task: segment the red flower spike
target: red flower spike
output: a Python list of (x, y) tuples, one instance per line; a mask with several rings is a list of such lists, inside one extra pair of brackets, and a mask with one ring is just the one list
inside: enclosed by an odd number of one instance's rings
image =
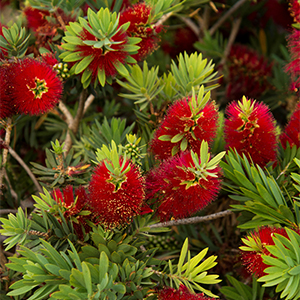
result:
[(45, 26), (48, 22), (46, 19), (46, 17), (50, 15), (48, 11), (44, 10), (41, 10), (30, 7), (26, 7), (24, 10), (24, 13), (27, 19), (28, 25), (28, 27), (34, 31), (37, 31), (38, 28), (42, 26)]
[(226, 88), (226, 97), (231, 100), (235, 100), (240, 99), (243, 95), (247, 95), (250, 98), (254, 98), (258, 97), (266, 91), (272, 88), (268, 81), (268, 77), (272, 77), (272, 65), (263, 57), (258, 54), (255, 50), (251, 49), (246, 46), (242, 45), (233, 45), (231, 49), (230, 54), (228, 58), (228, 67), (229, 71), (228, 80), (228, 84)]
[(193, 294), (189, 291), (187, 287), (183, 285), (180, 285), (179, 289), (177, 290), (170, 287), (166, 287), (163, 289), (158, 291), (158, 300), (171, 300), (169, 299), (176, 300), (217, 300), (214, 298), (205, 297), (203, 293), (199, 294)]
[(287, 238), (289, 238), (284, 228), (261, 227), (257, 232), (252, 233), (244, 239), (242, 239), (245, 246), (240, 247), (241, 251), (242, 249), (241, 257), (243, 264), (246, 268), (249, 273), (257, 277), (261, 277), (267, 274), (263, 271), (269, 266), (263, 263), (262, 255), (267, 255), (272, 256), (265, 246), (274, 245), (275, 244), (272, 238), (276, 232), (277, 233)]
[(300, 2), (297, 0), (291, 0), (290, 2), (290, 6), (289, 10), (291, 15), (294, 19), (295, 24), (296, 23), (300, 23)]
[[(84, 238), (84, 232), (89, 232), (90, 228), (86, 221), (90, 219), (90, 215), (79, 215), (80, 212), (85, 209), (90, 210), (88, 206), (88, 196), (86, 193), (85, 189), (81, 186), (75, 189), (75, 198), (74, 195), (73, 188), (70, 184), (63, 189), (63, 192), (60, 191), (60, 189), (55, 189), (53, 192), (53, 197), (56, 202), (63, 208), (64, 212), (64, 217), (72, 221), (73, 222), (73, 226), (79, 238), (82, 239)], [(83, 230), (84, 227), (84, 231)]]
[(288, 46), (291, 57), (291, 62), (286, 65), (284, 70), (290, 75), (292, 82), (291, 86), (291, 90), (297, 92), (300, 90), (300, 30), (294, 29), (292, 33), (288, 38)]
[[(140, 213), (144, 199), (144, 180), (137, 166), (126, 160), (121, 171), (127, 170), (120, 176), (115, 176), (108, 167), (110, 163), (106, 160), (102, 160), (99, 165), (95, 169), (89, 185), (90, 198), (89, 205), (94, 213), (98, 216), (98, 220), (104, 225), (111, 228), (130, 222), (132, 218)], [(121, 167), (123, 163), (123, 158), (119, 158), (119, 163)]]
[(254, 100), (250, 99), (249, 100), (244, 96), (241, 101), (234, 101), (226, 108), (227, 119), (225, 120), (224, 129), (226, 149), (235, 148), (240, 155), (244, 153), (245, 155), (250, 156), (254, 163), (264, 167), (267, 163), (276, 159), (276, 148), (277, 143), (276, 138), (276, 128), (274, 123), (274, 119), (267, 106), (262, 103), (258, 103)]
[(0, 119), (3, 119), (7, 117), (10, 117), (16, 113), (14, 107), (10, 93), (11, 85), (10, 87), (11, 74), (10, 76), (11, 70), (11, 64), (9, 63), (3, 63), (0, 67)]
[(287, 145), (288, 141), (291, 148), (295, 145), (296, 145), (298, 149), (300, 146), (300, 102), (299, 102), (289, 121), (284, 130), (280, 136), (280, 141), (283, 148), (285, 149)]
[(53, 53), (44, 53), (46, 54), (42, 54), (41, 58), (43, 62), (44, 62), (48, 65), (52, 67), (52, 68), (59, 63), (59, 62)]
[[(179, 100), (176, 102), (169, 108), (165, 117), (158, 129), (156, 131), (153, 139), (150, 144), (150, 149), (158, 159), (166, 159), (176, 154), (181, 151), (192, 150), (197, 153), (199, 152), (202, 140), (206, 141), (211, 144), (216, 135), (218, 124), (218, 112), (214, 102), (210, 101), (203, 105), (198, 106), (192, 101), (201, 101), (201, 99), (190, 97)], [(204, 98), (209, 98), (209, 92)]]
[[(66, 43), (62, 44), (62, 48), (67, 50), (59, 56), (66, 62), (75, 62), (71, 70), (76, 74), (81, 74), (81, 81), (85, 89), (92, 82), (96, 85), (98, 81), (103, 87), (107, 81), (111, 85), (112, 78), (118, 74), (125, 76), (129, 74), (125, 64), (137, 62), (130, 55), (135, 53), (140, 48), (136, 45), (141, 39), (134, 37), (128, 37), (126, 31), (130, 23), (119, 25), (119, 18), (116, 13), (112, 13), (107, 9), (102, 8), (96, 13), (89, 8), (87, 14), (87, 20), (79, 17), (79, 22), (75, 22), (66, 27), (67, 31), (65, 32), (66, 36), (63, 38)], [(103, 19), (107, 21), (102, 22)]]
[[(172, 157), (162, 162), (160, 166), (150, 171), (146, 179), (146, 199), (155, 199), (158, 206), (157, 213), (162, 221), (168, 220), (172, 217), (176, 219), (187, 217), (201, 210), (215, 199), (220, 189), (221, 178), (221, 168), (216, 166), (225, 152), (219, 154), (215, 159), (214, 164), (210, 166), (209, 160), (208, 147), (207, 143), (203, 142), (201, 146), (201, 152), (206, 145), (206, 157), (200, 158), (194, 153), (187, 151), (178, 156)], [(207, 169), (209, 165), (211, 168)]]
[(61, 80), (57, 77), (57, 73), (48, 65), (32, 58), (25, 58), (24, 60), (20, 60), (11, 66), (11, 76), (15, 79), (11, 83), (10, 93), (19, 114), (24, 114), (37, 115), (42, 114), (52, 109), (58, 102), (60, 100), (63, 88)]
[(137, 54), (131, 56), (138, 61), (140, 61), (157, 49), (160, 38), (159, 39), (158, 34), (162, 28), (158, 28), (153, 25), (149, 24), (149, 18), (151, 13), (152, 7), (143, 3), (137, 3), (123, 11), (120, 16), (120, 25), (130, 22), (130, 25), (126, 32), (132, 37), (137, 37), (143, 39), (136, 45), (140, 47)]

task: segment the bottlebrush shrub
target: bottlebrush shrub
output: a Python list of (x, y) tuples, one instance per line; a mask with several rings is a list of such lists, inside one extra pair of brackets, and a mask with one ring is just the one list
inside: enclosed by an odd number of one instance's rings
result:
[[(12, 290), (6, 295), (10, 296), (25, 295), (29, 300), (30, 290), (34, 298), (41, 299), (47, 296), (54, 299), (74, 299), (74, 295), (79, 299), (101, 299), (105, 297), (109, 299), (142, 299), (147, 296), (151, 299), (156, 299), (156, 293), (154, 294), (155, 281), (159, 283), (160, 289), (171, 284), (178, 288), (184, 283), (189, 285), (190, 293), (195, 293), (195, 289), (204, 293), (211, 297), (215, 296), (208, 290), (202, 287), (202, 284), (214, 284), (220, 282), (217, 275), (207, 275), (207, 271), (216, 265), (216, 255), (203, 260), (209, 248), (203, 250), (192, 258), (188, 247), (188, 238), (183, 244), (177, 265), (173, 261), (163, 262), (154, 258), (155, 248), (144, 251), (139, 247), (145, 242), (145, 236), (158, 230), (149, 228), (151, 222), (150, 218), (142, 218), (138, 216), (128, 232), (125, 226), (121, 230), (105, 230), (100, 226), (93, 226), (92, 231), (85, 235), (84, 244), (74, 234), (72, 224), (65, 219), (60, 208), (46, 190), (40, 194), (41, 198), (35, 196), (36, 208), (31, 219), (27, 218), (20, 207), (17, 217), (10, 213), (9, 219), (1, 218), (3, 225), (2, 234), (10, 235), (14, 232), (9, 248), (17, 239), (22, 244), (19, 251), (20, 256), (11, 257), (8, 267), (23, 274), (23, 278), (11, 285)], [(130, 285), (126, 284), (129, 279)], [(66, 195), (71, 191), (66, 191)], [(63, 251), (68, 248), (67, 252)]]
[(88, 21), (80, 17), (78, 22), (71, 22), (67, 27), (66, 36), (62, 39), (66, 42), (61, 45), (66, 51), (59, 56), (66, 62), (75, 62), (71, 70), (76, 74), (81, 74), (81, 81), (85, 89), (91, 82), (100, 83), (103, 87), (106, 82), (111, 83), (113, 78), (119, 73), (124, 76), (129, 75), (125, 65), (128, 63), (135, 63), (136, 61), (131, 57), (139, 48), (136, 44), (142, 40), (135, 37), (129, 37), (126, 32), (131, 23), (128, 22), (119, 26), (119, 18), (116, 13), (112, 13), (107, 9), (101, 8), (97, 14), (89, 9), (87, 15)]
[(221, 169), (217, 166), (222, 157), (224, 156), (225, 152), (222, 152), (210, 160), (210, 155), (208, 152), (208, 142), (202, 141), (200, 152), (186, 151), (179, 155), (168, 159), (164, 161), (156, 168), (150, 171), (146, 179), (147, 195), (147, 199), (153, 199), (158, 206), (157, 213), (161, 220), (168, 220), (172, 217), (176, 219), (186, 217), (191, 215), (202, 209), (215, 199), (220, 189), (221, 178)]
[(296, 145), (298, 149), (300, 146), (300, 103), (298, 103), (288, 123), (285, 127), (283, 132), (282, 132), (280, 136), (280, 140), (281, 144), (284, 149), (286, 148), (288, 142), (291, 148), (295, 145)]
[[(295, 97), (291, 92), (283, 68), (286, 60), (286, 33), (270, 23), (263, 28), (256, 26), (247, 31), (249, 10), (264, 13), (264, 3), (253, 4), (248, 1), (238, 1), (242, 6), (231, 8), (234, 1), (230, 1), (216, 12), (212, 1), (153, 0), (126, 4), (139, 11), (151, 9), (147, 20), (143, 19), (141, 25), (130, 15), (133, 27), (128, 23), (121, 24), (121, 16), (126, 10), (123, 0), (86, 1), (91, 9), (79, 19), (82, 0), (26, 0), (32, 8), (50, 12), (44, 19), (48, 22), (30, 36), (21, 26), (26, 26), (26, 18), (18, 18), (23, 13), (11, 7), (18, 23), (7, 28), (3, 25), (0, 46), (3, 51), (1, 65), (11, 64), (19, 67), (5, 73), (4, 84), (17, 87), (21, 84), (23, 93), (17, 96), (24, 112), (19, 112), (13, 101), (14, 88), (5, 89), (0, 104), (6, 111), (0, 121), (0, 162), (1, 214), (16, 208), (18, 213), (1, 216), (0, 232), (5, 250), (1, 256), (1, 281), (0, 298), (16, 298), (24, 300), (61, 299), (156, 300), (160, 297), (201, 298), (222, 298), (222, 289), (227, 283), (237, 288), (227, 289), (226, 300), (236, 300), (240, 298), (261, 300), (282, 297), (288, 299), (298, 298), (299, 273), (300, 179), (300, 148), (287, 146), (276, 153), (277, 142), (274, 136), (274, 124), (268, 110), (245, 93), (246, 98), (232, 104), (233, 120), (239, 120), (237, 127), (229, 124), (230, 134), (238, 143), (224, 154), (224, 126), (217, 126), (217, 114), (224, 115), (224, 104), (228, 102), (225, 86), (218, 87), (214, 63), (199, 52), (182, 52), (175, 60), (159, 49), (136, 64), (134, 57), (138, 56), (144, 38), (157, 37), (156, 28), (168, 29), (159, 34), (162, 41), (170, 39), (170, 31), (182, 33), (180, 29), (187, 26), (203, 39), (200, 48), (220, 60), (230, 62), (229, 46), (235, 47), (235, 37), (248, 48), (258, 44), (269, 59), (260, 61), (260, 55), (248, 59), (241, 50), (239, 62), (232, 62), (240, 72), (232, 81), (238, 90), (253, 88), (258, 100), (269, 105), (280, 127), (285, 128), (282, 120)], [(260, 246), (271, 255), (261, 254), (265, 275), (252, 283), (221, 279), (210, 270), (220, 261), (216, 270), (223, 278), (237, 274), (233, 255), (241, 244), (240, 239), (243, 231), (266, 227), (286, 229), (287, 237), (274, 233), (272, 245)], [(62, 94), (38, 105), (50, 91), (49, 74), (53, 74), (63, 87)], [(256, 141), (256, 154), (241, 151), (238, 147), (244, 139)], [(277, 87), (270, 90), (264, 77), (272, 62), (274, 66), (271, 81)], [(60, 9), (74, 13), (74, 21), (68, 24)], [(155, 139), (162, 145), (156, 153), (147, 148)], [(164, 141), (154, 132), (164, 129)], [(31, 86), (28, 80), (36, 77), (38, 85)], [(230, 82), (229, 73), (224, 70), (224, 82)], [(42, 66), (38, 74), (46, 77), (38, 78), (34, 66)], [(263, 165), (251, 163), (258, 158), (263, 158)], [(261, 151), (278, 154), (265, 158)], [(180, 46), (190, 46), (192, 41), (184, 40)], [(160, 126), (169, 118), (168, 128)], [(34, 110), (38, 115), (23, 115)], [(232, 21), (236, 15), (242, 23)], [(3, 267), (4, 257), (10, 262)], [(247, 73), (251, 78), (244, 80)], [(15, 111), (12, 115), (9, 106)]]
[(227, 119), (225, 120), (224, 127), (225, 140), (226, 144), (226, 149), (233, 148), (231, 149), (236, 149), (239, 154), (245, 154), (256, 164), (258, 164), (263, 167), (269, 162), (276, 159), (277, 142), (276, 137), (276, 130), (273, 116), (271, 114), (267, 106), (263, 103), (258, 103), (254, 99), (247, 99), (244, 95), (241, 101), (235, 101), (229, 104), (226, 110)]
[(97, 218), (102, 224), (111, 228), (128, 223), (132, 220), (132, 218), (140, 213), (144, 201), (145, 193), (145, 185), (144, 180), (137, 166), (125, 159), (127, 158), (118, 156), (116, 145), (113, 141), (111, 153), (105, 145), (97, 153), (99, 164), (95, 169), (90, 181), (89, 186), (90, 197), (89, 198), (90, 205), (97, 215)]
[(210, 92), (204, 94), (204, 86), (202, 85), (197, 96), (193, 96), (176, 101), (168, 110), (164, 119), (155, 133), (150, 145), (150, 150), (155, 154), (156, 158), (163, 160), (175, 155), (186, 150), (192, 150), (197, 153), (199, 152), (202, 141), (207, 141), (210, 145), (216, 135), (218, 124), (218, 112), (214, 103), (210, 99)]

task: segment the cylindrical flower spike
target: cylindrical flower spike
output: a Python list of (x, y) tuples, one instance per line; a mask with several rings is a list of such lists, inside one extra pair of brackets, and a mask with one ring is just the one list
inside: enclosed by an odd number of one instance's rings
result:
[(267, 163), (276, 159), (276, 154), (277, 146), (275, 121), (267, 106), (262, 103), (258, 103), (254, 100), (248, 99), (244, 96), (241, 101), (234, 101), (226, 108), (227, 119), (225, 120), (224, 129), (226, 149), (235, 148), (239, 154), (244, 154), (251, 158), (254, 163), (264, 167)]
[(169, 109), (164, 119), (159, 127), (156, 131), (150, 145), (150, 150), (154, 153), (156, 157), (162, 160), (168, 158), (188, 149), (198, 153), (203, 140), (211, 144), (216, 134), (218, 123), (218, 112), (214, 103), (215, 102), (210, 101), (210, 91), (204, 95), (204, 89), (203, 85), (200, 89), (198, 96), (191, 97), (182, 99), (174, 103)]
[(119, 157), (115, 143), (112, 141), (112, 148), (110, 151), (105, 145), (97, 153), (99, 164), (95, 169), (89, 185), (90, 199), (90, 206), (98, 217), (98, 219), (103, 225), (111, 228), (130, 222), (132, 218), (140, 213), (144, 202), (145, 192), (145, 186), (144, 179), (141, 174), (139, 168), (124, 157)]
[(146, 195), (147, 199), (154, 199), (158, 205), (157, 213), (162, 221), (169, 220), (172, 216), (176, 219), (183, 218), (191, 215), (202, 209), (215, 199), (220, 189), (221, 179), (221, 168), (217, 165), (226, 152), (220, 153), (211, 160), (208, 151), (208, 143), (204, 141), (201, 143), (200, 156), (192, 151), (186, 151), (179, 155), (168, 159), (162, 162), (160, 166), (150, 171), (146, 179)]
[(63, 38), (65, 42), (62, 46), (66, 51), (60, 57), (66, 62), (74, 62), (71, 72), (77, 74), (81, 74), (81, 81), (85, 89), (91, 82), (100, 83), (103, 87), (106, 82), (111, 83), (113, 77), (119, 73), (123, 76), (129, 75), (125, 65), (128, 63), (133, 63), (137, 62), (129, 55), (136, 53), (139, 48), (136, 44), (142, 39), (134, 37), (128, 37), (126, 31), (130, 24), (129, 22), (119, 26), (119, 17), (116, 13), (112, 13), (107, 9), (102, 8), (96, 13), (89, 9), (87, 14), (88, 20), (80, 17), (78, 22), (70, 22), (66, 32), (66, 36)]
[(14, 105), (12, 105), (12, 99), (10, 95), (10, 89), (11, 89), (10, 85), (11, 75), (10, 76), (11, 70), (11, 63), (7, 62), (4, 62), (0, 67), (0, 119), (7, 118), (5, 117), (10, 117), (16, 113), (15, 108), (14, 110)]
[(58, 77), (56, 71), (52, 69), (52, 67), (41, 61), (31, 58), (26, 58), (22, 60), (19, 60), (11, 66), (11, 71), (10, 76), (14, 79), (10, 81), (10, 96), (18, 113), (23, 114), (38, 115), (46, 112), (52, 109), (57, 104), (61, 97), (63, 89), (62, 82)]
[(300, 146), (300, 102), (299, 102), (294, 111), (289, 121), (284, 130), (280, 136), (280, 141), (284, 150), (286, 147), (288, 141), (291, 148), (292, 148), (295, 144), (298, 149)]
[(151, 15), (152, 7), (144, 3), (137, 3), (129, 7), (121, 13), (120, 18), (120, 25), (130, 22), (130, 25), (127, 32), (130, 36), (135, 37), (141, 38), (141, 41), (136, 45), (140, 47), (137, 54), (131, 56), (138, 61), (140, 61), (150, 54), (156, 49), (158, 48), (158, 43), (160, 40), (158, 34), (161, 30), (161, 27), (156, 27), (150, 23), (151, 19)]
[(255, 275), (257, 277), (261, 277), (267, 275), (264, 271), (268, 266), (263, 262), (262, 255), (271, 255), (271, 253), (267, 250), (266, 246), (273, 245), (275, 244), (272, 238), (276, 232), (277, 233), (285, 237), (289, 237), (288, 236), (284, 228), (261, 227), (257, 232), (250, 233), (246, 238), (242, 239), (244, 246), (239, 247), (242, 250), (241, 257), (243, 264), (251, 275)]
[(217, 300), (214, 298), (206, 297), (203, 293), (199, 294), (193, 294), (189, 291), (187, 287), (181, 284), (178, 290), (170, 287), (166, 287), (163, 289), (158, 291), (158, 300), (171, 300), (169, 299), (176, 300)]

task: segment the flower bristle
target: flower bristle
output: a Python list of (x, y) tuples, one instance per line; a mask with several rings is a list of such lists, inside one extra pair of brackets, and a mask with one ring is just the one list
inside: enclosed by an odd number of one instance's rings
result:
[(294, 20), (295, 23), (300, 23), (300, 2), (297, 0), (290, 0), (290, 4), (289, 2), (290, 7), (289, 8), (290, 14)]
[(257, 164), (263, 167), (268, 163), (276, 159), (277, 146), (276, 135), (276, 128), (274, 119), (268, 107), (263, 103), (259, 103), (254, 100), (243, 97), (242, 101), (234, 101), (230, 103), (226, 109), (227, 118), (224, 124), (224, 131), (226, 147), (227, 151), (230, 148), (235, 149), (240, 155), (245, 154), (247, 158), (251, 158), (254, 164)]
[(27, 20), (27, 27), (34, 31), (37, 31), (38, 28), (47, 24), (48, 22), (46, 18), (46, 17), (50, 16), (50, 13), (46, 10), (41, 10), (27, 6), (23, 11), (25, 15)]
[(229, 54), (227, 63), (229, 71), (228, 78), (228, 82), (226, 88), (226, 95), (227, 99), (234, 100), (240, 99), (243, 95), (247, 95), (250, 98), (256, 98), (260, 96), (268, 90), (273, 89), (267, 78), (272, 76), (272, 65), (262, 56), (252, 49), (243, 45), (236, 44), (231, 47), (230, 56)]
[(88, 196), (83, 186), (80, 186), (75, 189), (75, 191), (72, 185), (67, 185), (62, 191), (59, 189), (55, 189), (52, 194), (53, 198), (61, 208), (64, 216), (67, 220), (72, 221), (72, 224), (79, 238), (82, 239), (84, 238), (84, 232), (86, 233), (90, 231), (90, 227), (87, 221), (91, 221), (91, 217), (88, 215), (80, 215), (80, 212), (85, 209), (91, 211), (91, 209), (88, 205)]
[(151, 13), (152, 7), (144, 3), (136, 3), (123, 11), (120, 16), (120, 25), (130, 22), (130, 25), (126, 32), (132, 37), (138, 37), (143, 39), (136, 45), (140, 47), (137, 54), (133, 54), (132, 56), (135, 60), (140, 61), (150, 54), (158, 48), (158, 44), (160, 40), (158, 33), (162, 30), (149, 23), (149, 18)]
[(4, 119), (5, 118), (10, 117), (16, 113), (10, 94), (10, 88), (11, 90), (10, 83), (11, 63), (7, 62), (6, 62), (0, 65), (0, 119)]
[[(116, 184), (113, 175), (103, 160), (95, 169), (91, 178), (89, 185), (89, 190), (90, 196), (89, 201), (89, 205), (92, 209), (99, 222), (106, 227), (113, 228), (130, 222), (134, 216), (138, 215), (141, 211), (142, 206), (144, 202), (145, 192), (145, 181), (140, 172), (138, 167), (127, 160), (125, 163), (123, 170), (128, 168), (129, 170), (118, 179), (119, 184)], [(121, 157), (119, 161), (121, 166), (124, 158)]]
[[(211, 144), (215, 138), (218, 126), (218, 112), (215, 103), (212, 101), (208, 101), (204, 107), (194, 115), (191, 106), (192, 97), (188, 97), (177, 101), (172, 105), (169, 108), (162, 122), (157, 130), (155, 131), (154, 136), (150, 144), (150, 150), (158, 159), (163, 160), (168, 158), (187, 149), (198, 153), (203, 140)], [(180, 134), (182, 134), (182, 138), (176, 142), (171, 139)], [(169, 136), (168, 140), (163, 139), (163, 136)], [(181, 145), (186, 141), (186, 147)], [(174, 149), (178, 149), (175, 152)]]
[(280, 141), (283, 148), (286, 149), (287, 143), (288, 142), (291, 148), (292, 148), (295, 144), (298, 149), (300, 146), (300, 102), (299, 102), (296, 107), (288, 123), (284, 129), (280, 136)]
[(171, 300), (169, 299), (176, 300), (216, 300), (215, 298), (211, 298), (204, 295), (203, 293), (199, 294), (194, 294), (190, 292), (186, 286), (182, 285), (180, 285), (179, 289), (175, 289), (171, 287), (165, 287), (157, 292), (158, 298), (156, 299), (161, 300)]
[[(216, 198), (221, 186), (221, 168), (217, 166), (211, 170), (211, 173), (198, 176), (206, 168), (197, 168), (194, 163), (191, 151), (187, 151), (163, 161), (160, 165), (149, 172), (146, 178), (146, 199), (154, 199), (157, 208), (156, 212), (162, 221), (170, 220), (171, 218), (178, 219), (188, 217), (204, 208)], [(201, 159), (199, 163), (201, 166)]]
[(47, 64), (38, 60), (31, 58), (25, 58), (12, 64), (11, 69), (11, 74), (13, 79), (10, 83), (11, 87), (10, 92), (10, 96), (16, 108), (17, 112), (21, 114), (38, 115), (42, 114), (54, 108), (60, 99), (63, 91), (62, 81), (57, 77), (57, 73)]
[(284, 70), (290, 75), (291, 79), (291, 90), (295, 92), (299, 92), (300, 88), (300, 30), (296, 29), (293, 29), (292, 33), (288, 36), (288, 48), (290, 53), (291, 59), (291, 61), (285, 66)]
[[(269, 266), (263, 262), (262, 255), (272, 256), (270, 252), (267, 250), (266, 246), (273, 245), (275, 244), (272, 238), (274, 235), (276, 233), (288, 238), (285, 228), (265, 227), (260, 227), (257, 231), (252, 233), (244, 239), (244, 245), (246, 246), (241, 247), (241, 258), (242, 262), (246, 269), (249, 274), (254, 275), (259, 278), (267, 274), (263, 271)], [(250, 248), (248, 244), (249, 240), (251, 244)], [(244, 249), (248, 248), (248, 250)]]

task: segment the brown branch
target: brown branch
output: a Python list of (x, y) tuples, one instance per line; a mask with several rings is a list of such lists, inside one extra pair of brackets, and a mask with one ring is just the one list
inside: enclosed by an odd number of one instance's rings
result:
[[(75, 118), (74, 119), (73, 117), (71, 122), (68, 122), (68, 131), (66, 136), (64, 148), (66, 156), (67, 155), (72, 145), (72, 140), (70, 132), (71, 131), (75, 134), (76, 134), (79, 126), (80, 121), (82, 118), (84, 110), (85, 102), (87, 95), (87, 90), (83, 90), (80, 95), (79, 100), (79, 104)], [(63, 104), (62, 107), (64, 109), (66, 108)]]
[(176, 226), (180, 225), (193, 224), (197, 223), (210, 221), (216, 219), (229, 215), (233, 214), (233, 212), (229, 210), (224, 210), (226, 211), (217, 212), (217, 213), (206, 216), (195, 217), (183, 219), (175, 220), (164, 222), (159, 223), (148, 226), (151, 228), (154, 228), (170, 226)]
[[(8, 151), (19, 163), (24, 169), (32, 180), (38, 191), (42, 193), (43, 191), (36, 178), (30, 169), (22, 159), (10, 146), (6, 144)], [(3, 141), (0, 137), (0, 142), (4, 142)]]
[(166, 20), (172, 16), (173, 12), (170, 12), (162, 16), (159, 20), (155, 25), (155, 27), (160, 27)]
[(0, 215), (4, 215), (12, 213), (15, 214), (19, 211), (16, 209), (0, 209)]
[(58, 106), (59, 108), (63, 113), (66, 118), (66, 122), (68, 125), (69, 126), (73, 121), (74, 120), (72, 115), (66, 106), (62, 101), (60, 101)]
[[(3, 149), (2, 162), (2, 167), (0, 173), (0, 194), (2, 194), (2, 190), (3, 178), (6, 172), (5, 170), (5, 166), (7, 161), (8, 151), (8, 147), (4, 147)], [(5, 139), (4, 144), (9, 146), (10, 142), (12, 127), (12, 118), (8, 118), (6, 124), (5, 123), (6, 129)], [(3, 142), (2, 138), (1, 141)]]
[(239, 18), (235, 20), (234, 20), (231, 31), (228, 41), (228, 42), (224, 51), (224, 54), (222, 59), (220, 63), (220, 65), (224, 65), (230, 52), (232, 46), (236, 38), (238, 31), (239, 30), (242, 19), (243, 18)]
[(94, 95), (90, 94), (86, 101), (85, 102), (84, 106), (83, 115), (84, 115), (89, 107), (92, 103), (94, 101), (95, 97)]
[(198, 37), (199, 37), (201, 33), (201, 31), (199, 27), (189, 18), (181, 16), (177, 16), (194, 32), (194, 34)]
[(227, 18), (231, 15), (241, 6), (248, 0), (239, 0), (236, 4), (231, 7), (218, 21), (209, 29), (209, 34), (212, 35), (216, 32), (219, 27), (224, 23)]

